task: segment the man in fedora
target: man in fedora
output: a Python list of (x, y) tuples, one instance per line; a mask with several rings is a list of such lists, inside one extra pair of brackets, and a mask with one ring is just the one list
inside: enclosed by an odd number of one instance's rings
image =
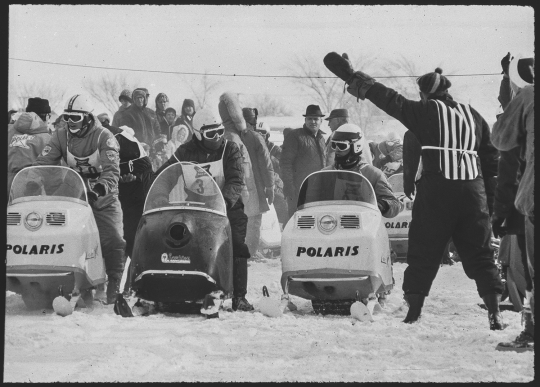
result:
[(292, 130), (284, 139), (280, 163), (284, 188), (284, 194), (287, 199), (290, 218), (296, 210), (296, 203), (300, 186), (304, 179), (311, 173), (320, 170), (325, 167), (325, 150), (326, 146), (322, 131), (320, 129), (324, 115), (321, 111), (319, 105), (309, 105), (306, 110), (305, 118), (305, 122), (302, 128)]

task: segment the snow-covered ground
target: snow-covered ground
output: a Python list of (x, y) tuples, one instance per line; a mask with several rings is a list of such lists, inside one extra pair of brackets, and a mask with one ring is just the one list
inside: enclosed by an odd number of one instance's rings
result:
[[(256, 382), (273, 381), (416, 382), (531, 382), (534, 377), (534, 353), (495, 352), (496, 343), (514, 338), (521, 331), (520, 314), (504, 310), (503, 317), (509, 326), (505, 331), (489, 331), (486, 312), (477, 305), (482, 302), (476, 292), (474, 282), (466, 277), (460, 263), (441, 268), (425, 305), (421, 322), (411, 325), (401, 323), (408, 309), (403, 306), (401, 286), (406, 263), (395, 263), (394, 270), (396, 285), (383, 312), (375, 315), (375, 322), (361, 322), (345, 316), (316, 316), (309, 301), (292, 297), (299, 310), (295, 312), (286, 312), (281, 318), (269, 318), (259, 313), (221, 312), (219, 319), (207, 320), (200, 315), (163, 314), (127, 319), (115, 315), (111, 306), (103, 306), (94, 301), (94, 310), (79, 309), (67, 317), (60, 317), (51, 310), (27, 312), (20, 296), (11, 292), (6, 293), (4, 382), (146, 382), (245, 381)], [(248, 297), (257, 307), (263, 285), (267, 285), (272, 297), (279, 298), (281, 267), (280, 258), (250, 261)]]

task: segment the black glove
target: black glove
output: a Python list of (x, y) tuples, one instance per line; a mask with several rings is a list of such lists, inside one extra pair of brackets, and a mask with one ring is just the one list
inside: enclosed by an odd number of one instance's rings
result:
[(493, 215), (491, 220), (492, 226), (493, 235), (497, 238), (501, 238), (507, 234), (507, 227), (503, 227), (502, 225), (505, 220), (505, 218), (500, 217), (496, 215)]
[(326, 67), (333, 73), (348, 84), (349, 84), (354, 76), (354, 70), (352, 64), (349, 59), (347, 54), (340, 55), (335, 52), (331, 52), (326, 55), (323, 60)]
[(99, 183), (96, 183), (92, 189), (98, 196), (105, 196), (106, 194), (106, 190), (103, 184)]
[(383, 214), (387, 212), (389, 208), (389, 204), (386, 201), (382, 200), (378, 200), (377, 203), (379, 209), (382, 215)]
[(501, 60), (501, 64), (502, 70), (503, 70), (501, 74), (505, 74), (508, 75), (510, 60), (511, 62), (511, 55), (509, 51), (506, 56)]
[(265, 195), (267, 199), (269, 205), (271, 205), (273, 203), (274, 199), (274, 191), (273, 187), (266, 187), (265, 190)]

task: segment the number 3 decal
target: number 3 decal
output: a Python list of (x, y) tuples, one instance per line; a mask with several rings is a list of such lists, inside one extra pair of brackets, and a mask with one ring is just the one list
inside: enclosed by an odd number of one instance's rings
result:
[(204, 184), (203, 180), (200, 179), (196, 179), (195, 182), (196, 183), (198, 184), (199, 188), (197, 189), (197, 193), (202, 194), (204, 194)]

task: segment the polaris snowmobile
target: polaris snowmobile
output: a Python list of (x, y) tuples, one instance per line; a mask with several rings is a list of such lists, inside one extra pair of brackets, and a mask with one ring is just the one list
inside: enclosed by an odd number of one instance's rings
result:
[(311, 174), (302, 183), (298, 199), (297, 211), (287, 224), (283, 232), (281, 247), (282, 271), (281, 283), (284, 293), (283, 298), (288, 299), (291, 294), (302, 298), (311, 300), (314, 311), (319, 314), (335, 314), (346, 315), (350, 314), (351, 306), (356, 301), (361, 301), (372, 312), (393, 288), (392, 266), (389, 239), (381, 214), (377, 206), (374, 190), (368, 180), (357, 172), (337, 170), (322, 170)]
[(408, 235), (412, 214), (413, 201), (405, 196), (403, 184), (403, 173), (399, 173), (388, 177), (388, 182), (392, 187), (393, 192), (398, 197), (400, 197), (406, 207), (394, 218), (386, 219), (385, 223), (390, 241), (391, 248), (396, 255), (396, 259), (402, 261), (406, 261), (408, 246)]
[(206, 170), (192, 163), (184, 162), (171, 165), (162, 171), (152, 184), (146, 199), (142, 216), (137, 229), (132, 259), (125, 264), (125, 273), (128, 299), (119, 293), (114, 309), (116, 313), (125, 317), (156, 312), (187, 312), (200, 311), (210, 317), (216, 317), (223, 300), (232, 296), (232, 241), (230, 227), (226, 212), (226, 203), (217, 184)]
[(76, 301), (83, 291), (87, 302), (91, 303), (93, 298), (91, 289), (106, 282), (106, 278), (98, 230), (92, 210), (88, 202), (85, 184), (79, 174), (69, 168), (61, 166), (34, 166), (20, 170), (11, 184), (7, 216), (6, 289), (22, 295), (25, 305), (30, 309), (52, 308), (53, 301), (60, 293)]

